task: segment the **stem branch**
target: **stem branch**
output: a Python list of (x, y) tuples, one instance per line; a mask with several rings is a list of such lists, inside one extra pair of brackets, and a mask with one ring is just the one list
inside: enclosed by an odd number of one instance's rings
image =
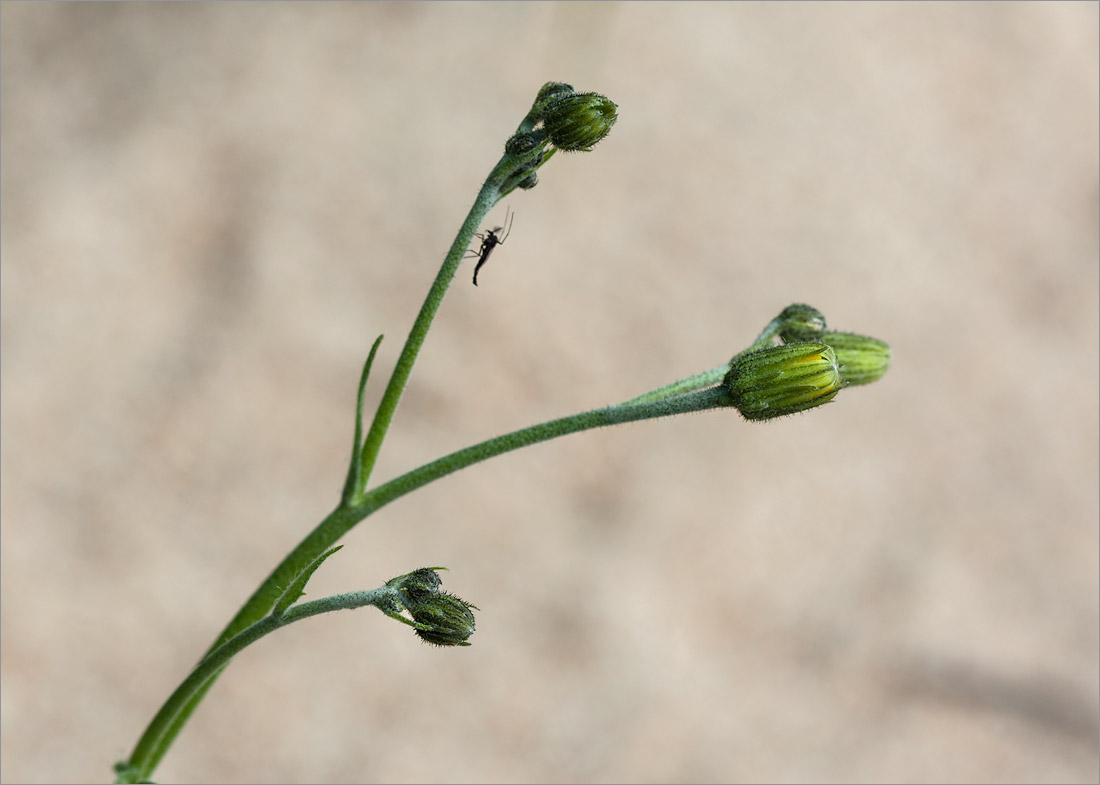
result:
[[(225, 628), (206, 655), (155, 716), (136, 746), (124, 773), (132, 782), (148, 779), (182, 727), (226, 664), (219, 659), (226, 652), (233, 654), (277, 627), (269, 614), (283, 592), (309, 565), (359, 522), (389, 503), (431, 482), (471, 465), (505, 453), (564, 435), (594, 428), (715, 408), (726, 394), (720, 386), (672, 397), (631, 405), (615, 405), (556, 419), (499, 436), (454, 452), (406, 473), (363, 494), (354, 506), (342, 504), (326, 517), (273, 571)], [(288, 608), (283, 617), (299, 618), (311, 602)], [(235, 641), (233, 649), (223, 648), (231, 641)]]
[(377, 589), (331, 596), (291, 606), (281, 615), (268, 615), (217, 646), (204, 657), (166, 701), (153, 720), (142, 741), (147, 743), (136, 748), (127, 765), (119, 771), (119, 781), (138, 782), (148, 779), (165, 747), (165, 737), (174, 729), (178, 732), (180, 716), (186, 717), (235, 655), (261, 638), (290, 623), (322, 613), (345, 609), (352, 609), (374, 604), (394, 593), (388, 586)]

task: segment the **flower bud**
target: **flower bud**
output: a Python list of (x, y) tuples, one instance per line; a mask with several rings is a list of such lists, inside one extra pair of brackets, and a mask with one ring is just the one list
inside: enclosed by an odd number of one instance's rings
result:
[[(394, 578), (386, 583), (396, 592), (391, 605), (379, 605), (380, 609), (393, 617), (396, 613), (398, 604), (411, 615), (417, 635), (427, 642), (440, 646), (469, 645), (468, 639), (475, 631), (475, 618), (470, 609), (477, 607), (455, 596), (439, 590), (441, 580), (436, 571), (443, 568), (420, 568), (411, 573)], [(410, 623), (404, 618), (398, 619)]]
[(851, 333), (839, 332), (825, 332), (821, 340), (835, 351), (842, 375), (847, 384), (854, 385), (868, 384), (881, 378), (888, 370), (891, 354), (889, 345), (877, 339)]
[(430, 629), (416, 629), (416, 634), (429, 643), (442, 646), (469, 646), (468, 638), (475, 632), (475, 618), (470, 609), (477, 608), (454, 595), (443, 592), (439, 593), (409, 609), (414, 620), (422, 624), (428, 625)]
[(793, 304), (784, 309), (777, 318), (779, 325), (779, 335), (785, 343), (812, 341), (820, 341), (826, 327), (825, 317), (820, 311), (813, 307), (805, 304)]
[(554, 146), (564, 151), (588, 151), (606, 136), (617, 119), (617, 105), (604, 96), (594, 93), (559, 96), (548, 103), (543, 118), (545, 128)]
[(741, 355), (734, 360), (723, 382), (728, 396), (728, 405), (735, 406), (746, 420), (765, 420), (805, 410), (831, 401), (845, 384), (839, 369), (836, 354), (829, 346), (820, 343), (796, 342), (778, 346), (770, 346)]

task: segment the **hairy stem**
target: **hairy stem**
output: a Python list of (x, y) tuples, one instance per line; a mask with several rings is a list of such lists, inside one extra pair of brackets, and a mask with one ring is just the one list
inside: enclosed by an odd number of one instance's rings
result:
[(403, 348), (380, 402), (363, 445), (358, 468), (358, 476), (347, 500), (353, 504), (361, 502), (384, 439), (394, 416), (418, 355), (437, 312), (462, 260), (464, 254), (479, 226), (493, 206), (503, 197), (505, 184), (527, 163), (530, 156), (514, 156), (505, 154), (484, 183), (457, 235), (424, 301)]
[[(147, 780), (223, 667), (224, 663), (215, 667), (210, 658), (231, 640), (245, 640), (244, 645), (256, 639), (238, 638), (265, 619), (287, 587), (323, 553), (358, 523), (385, 505), (431, 482), (471, 465), (505, 453), (564, 435), (594, 428), (711, 409), (719, 405), (726, 393), (720, 386), (673, 397), (630, 406), (618, 405), (592, 410), (521, 429), (457, 451), (404, 474), (365, 493), (355, 506), (341, 505), (327, 517), (275, 568), (220, 635), (212, 648), (156, 715), (137, 744), (127, 766), (121, 770), (130, 781)], [(250, 633), (259, 637), (271, 631), (261, 626), (261, 632)], [(296, 609), (292, 605), (285, 616)]]
[(620, 405), (629, 406), (663, 400), (711, 386), (719, 383), (729, 369), (729, 364), (727, 363), (710, 370), (693, 375), (661, 387), (626, 401)]
[(146, 733), (149, 742), (136, 748), (126, 766), (119, 768), (119, 782), (142, 782), (150, 776), (162, 751), (164, 736), (174, 729), (178, 732), (177, 719), (205, 693), (236, 654), (261, 638), (288, 624), (322, 613), (373, 605), (395, 593), (388, 586), (377, 589), (332, 596), (291, 606), (281, 615), (269, 615), (247, 627), (209, 652), (166, 701), (150, 725), (150, 729), (160, 729), (160, 735)]
[(352, 507), (338, 507), (291, 552), (243, 607), (219, 637), (219, 644), (267, 614), (279, 595), (279, 586), (288, 585), (298, 573), (363, 519), (387, 504), (431, 482), (468, 466), (517, 449), (568, 434), (599, 427), (715, 408), (724, 394), (721, 388), (712, 388), (668, 399), (630, 406), (611, 406), (561, 418), (525, 428), (484, 441), (442, 457), (387, 482), (367, 492), (360, 503)]

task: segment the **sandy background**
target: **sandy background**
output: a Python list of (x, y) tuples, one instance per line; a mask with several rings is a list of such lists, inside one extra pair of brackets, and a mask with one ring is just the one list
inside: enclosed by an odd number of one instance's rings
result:
[(480, 465), (395, 503), (355, 530), (311, 585), (311, 596), (373, 586), (419, 565), (449, 565), (445, 586), (482, 607), (472, 648), (450, 652), (424, 645), (373, 610), (307, 621), (251, 648), (227, 671), (155, 775), (160, 782), (1094, 781), (1098, 779), (1098, 5), (410, 4), (2, 5), (2, 780), (36, 782), (103, 781), (196, 658), (270, 568), (334, 505), (343, 479), (359, 368), (375, 335), (386, 333), (369, 393), (375, 401), (426, 290), (478, 187), (546, 79), (604, 92), (620, 105), (620, 123), (595, 152), (553, 159), (535, 190), (510, 197), (515, 229), (473, 288), (464, 265), (435, 323), (375, 475), (381, 480), (491, 435), (628, 397), (727, 360), (789, 302), (814, 303), (834, 326), (888, 339), (896, 362), (881, 384), (846, 391), (825, 409), (762, 426), (719, 412), (571, 437)]

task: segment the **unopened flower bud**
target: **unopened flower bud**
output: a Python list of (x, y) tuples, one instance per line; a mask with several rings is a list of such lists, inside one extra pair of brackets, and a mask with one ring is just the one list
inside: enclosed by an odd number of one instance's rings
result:
[(784, 309), (777, 318), (779, 325), (779, 335), (785, 343), (804, 341), (820, 341), (826, 327), (826, 323), (824, 315), (814, 307), (804, 304), (793, 304)]
[(770, 346), (741, 355), (734, 360), (724, 380), (729, 405), (735, 406), (747, 420), (765, 420), (805, 410), (831, 401), (845, 384), (840, 372), (836, 355), (833, 349), (822, 343), (796, 342), (778, 346)]
[(868, 384), (881, 378), (888, 369), (892, 353), (888, 344), (878, 339), (845, 332), (825, 332), (821, 340), (835, 351), (842, 375), (847, 384), (854, 385)]
[[(392, 605), (378, 605), (387, 615), (396, 616), (398, 604), (411, 615), (417, 635), (427, 642), (441, 646), (470, 645), (467, 639), (472, 635), (475, 629), (475, 620), (471, 609), (477, 607), (453, 595), (439, 590), (441, 580), (436, 571), (443, 568), (421, 568), (386, 582), (396, 592)], [(398, 619), (409, 623), (405, 618)]]
[(440, 592), (409, 609), (414, 620), (422, 624), (428, 625), (430, 629), (416, 629), (416, 634), (426, 641), (441, 646), (469, 646), (468, 638), (475, 632), (475, 617), (470, 609), (476, 607), (454, 595), (444, 592)]
[(589, 151), (608, 134), (617, 119), (617, 105), (604, 96), (594, 93), (557, 96), (549, 102), (543, 116), (544, 126), (554, 146), (564, 151)]

